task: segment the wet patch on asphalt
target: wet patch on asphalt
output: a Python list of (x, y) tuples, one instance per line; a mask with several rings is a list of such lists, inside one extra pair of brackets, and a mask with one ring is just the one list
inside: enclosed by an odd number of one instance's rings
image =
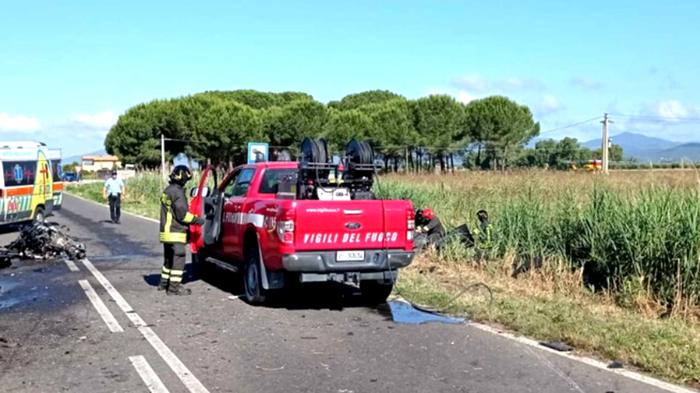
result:
[(63, 262), (53, 261), (21, 261), (15, 263), (11, 268), (2, 270), (0, 274), (0, 313), (35, 311), (50, 311), (75, 304), (85, 296), (74, 280), (65, 280), (64, 276), (69, 273)]
[(405, 301), (394, 300), (387, 303), (391, 318), (395, 322), (401, 324), (419, 324), (432, 323), (455, 324), (461, 324), (466, 321), (462, 318), (452, 317), (443, 315), (433, 311), (423, 309)]

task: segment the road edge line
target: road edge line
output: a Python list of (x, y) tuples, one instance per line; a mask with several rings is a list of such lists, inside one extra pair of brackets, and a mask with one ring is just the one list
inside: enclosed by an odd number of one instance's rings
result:
[(129, 359), (135, 369), (148, 389), (152, 393), (169, 393), (169, 391), (152, 368), (144, 356), (140, 355), (136, 356), (130, 356)]
[(125, 332), (114, 316), (109, 310), (91, 285), (87, 280), (79, 280), (78, 283), (83, 289), (88, 298), (111, 332), (114, 333)]
[[(103, 204), (101, 203), (66, 191), (63, 192), (68, 195), (77, 199), (97, 205), (105, 208), (109, 208), (109, 205)], [(151, 222), (156, 223), (160, 223), (160, 221), (152, 218), (137, 214), (130, 212), (126, 210), (122, 210), (122, 213), (125, 214)]]
[(579, 362), (595, 368), (615, 374), (673, 393), (698, 393), (696, 390), (673, 384), (629, 370), (623, 369), (614, 369), (608, 368), (607, 364), (594, 359), (566, 352), (562, 352), (542, 346), (538, 341), (522, 336), (518, 336), (512, 333), (483, 324), (474, 322), (469, 322), (466, 326), (471, 326), (479, 330), (499, 336), (543, 351)]

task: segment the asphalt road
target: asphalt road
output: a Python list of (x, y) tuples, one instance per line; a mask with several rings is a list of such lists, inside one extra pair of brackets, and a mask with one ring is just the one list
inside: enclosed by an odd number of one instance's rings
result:
[[(493, 334), (469, 325), (397, 325), (383, 311), (360, 306), (351, 291), (335, 287), (311, 287), (282, 295), (269, 307), (253, 307), (233, 296), (241, 293), (236, 275), (217, 271), (206, 279), (187, 283), (194, 295), (187, 297), (169, 297), (155, 290), (161, 261), (161, 247), (157, 239), (157, 223), (124, 214), (121, 225), (107, 223), (108, 211), (104, 207), (66, 196), (63, 209), (53, 219), (70, 227), (72, 234), (87, 244), (89, 262), (75, 262), (74, 270), (61, 260), (52, 263), (22, 262), (0, 271), (0, 392), (330, 392), (335, 393), (390, 392), (660, 392), (664, 390)], [(17, 233), (0, 234), (0, 244), (7, 244)]]

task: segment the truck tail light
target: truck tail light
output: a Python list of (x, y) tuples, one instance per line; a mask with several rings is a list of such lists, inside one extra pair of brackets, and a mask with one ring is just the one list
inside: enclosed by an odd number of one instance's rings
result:
[(287, 210), (278, 218), (277, 223), (277, 234), (281, 242), (285, 244), (293, 244), (294, 240), (295, 223), (294, 222), (295, 213), (294, 210)]
[(412, 208), (411, 209), (407, 209), (407, 215), (406, 213), (407, 219), (407, 228), (406, 237), (407, 241), (412, 241), (414, 240), (415, 230), (415, 213)]
[(286, 244), (292, 244), (294, 239), (294, 221), (278, 221), (277, 226), (277, 233), (280, 241)]

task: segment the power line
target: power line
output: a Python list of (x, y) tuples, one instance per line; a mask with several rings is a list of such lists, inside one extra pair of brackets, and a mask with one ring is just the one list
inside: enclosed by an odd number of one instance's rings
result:
[(642, 115), (636, 115), (615, 113), (611, 113), (610, 115), (619, 117), (628, 118), (635, 120), (663, 121), (669, 123), (674, 123), (678, 124), (685, 123), (696, 123), (700, 122), (700, 117), (670, 117), (664, 116)]
[(578, 126), (594, 121), (599, 120), (601, 116), (597, 116), (582, 121), (550, 129), (540, 132), (540, 135), (549, 133)]

